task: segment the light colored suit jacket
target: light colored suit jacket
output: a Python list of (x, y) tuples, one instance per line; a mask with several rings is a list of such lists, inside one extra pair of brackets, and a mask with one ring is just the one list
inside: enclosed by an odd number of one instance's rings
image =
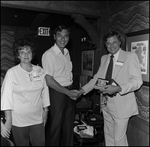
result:
[[(137, 56), (135, 53), (123, 51), (122, 48), (119, 53), (118, 59), (115, 65), (114, 70), (112, 74), (112, 78), (119, 84), (122, 89), (122, 91), (118, 93), (117, 94), (117, 95), (113, 97), (114, 99), (116, 108), (118, 113), (120, 117), (130, 117), (130, 116), (138, 114), (138, 108), (134, 91), (138, 90), (141, 86), (143, 82), (142, 79), (140, 67), (140, 64)], [(109, 55), (103, 55), (101, 59), (101, 64), (99, 68), (97, 73), (94, 76), (87, 84), (82, 87), (83, 88), (85, 92), (84, 95), (86, 94), (93, 89), (96, 82), (98, 78), (102, 78), (105, 79), (105, 77), (107, 69), (109, 62)]]

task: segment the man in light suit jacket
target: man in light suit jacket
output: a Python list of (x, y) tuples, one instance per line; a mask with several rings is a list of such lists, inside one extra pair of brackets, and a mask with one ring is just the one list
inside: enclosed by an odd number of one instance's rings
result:
[[(134, 92), (140, 88), (143, 82), (142, 79), (141, 75), (140, 64), (137, 55), (134, 53), (125, 51), (121, 49), (121, 40), (120, 36), (117, 32), (111, 31), (109, 33), (104, 36), (104, 42), (109, 54), (102, 56), (101, 60), (101, 64), (99, 68), (97, 73), (94, 76), (87, 84), (82, 87), (80, 91), (80, 95), (82, 94), (84, 95), (91, 91), (93, 88), (100, 90), (101, 96), (101, 108), (104, 118), (104, 129), (105, 145), (108, 146), (128, 146), (128, 140), (127, 142), (126, 132), (128, 124), (129, 118), (134, 115), (136, 115), (139, 113), (135, 95)], [(105, 79), (105, 77), (111, 54), (112, 55), (114, 56), (113, 61), (114, 62), (113, 67), (112, 78), (111, 83), (110, 83), (105, 86), (98, 86), (96, 85), (98, 78)]]

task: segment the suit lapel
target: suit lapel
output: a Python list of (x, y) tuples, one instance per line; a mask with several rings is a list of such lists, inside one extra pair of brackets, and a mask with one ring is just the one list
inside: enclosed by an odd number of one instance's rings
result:
[(116, 62), (113, 75), (113, 79), (116, 79), (119, 72), (123, 66), (124, 62), (125, 62), (126, 56), (125, 52), (122, 50), (121, 49), (118, 57), (118, 60)]
[(104, 65), (103, 63), (102, 68), (103, 74), (101, 75), (105, 76), (103, 78), (105, 79), (105, 77), (107, 71), (108, 66), (110, 59), (109, 53), (106, 57), (104, 63), (103, 61)]

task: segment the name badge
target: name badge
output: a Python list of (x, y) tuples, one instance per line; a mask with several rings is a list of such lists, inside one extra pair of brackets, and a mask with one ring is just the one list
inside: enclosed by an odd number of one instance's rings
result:
[(41, 76), (37, 75), (38, 76), (33, 76), (33, 80), (34, 82), (41, 81)]
[(36, 82), (41, 81), (41, 79), (42, 75), (34, 73), (33, 73), (29, 75), (31, 83), (32, 82)]
[(123, 66), (123, 62), (118, 62), (117, 60), (116, 65), (119, 66)]
[(31, 82), (35, 82), (42, 81), (42, 80), (44, 77), (44, 72), (41, 68), (37, 67), (34, 67), (34, 69), (32, 73), (30, 74), (30, 78)]

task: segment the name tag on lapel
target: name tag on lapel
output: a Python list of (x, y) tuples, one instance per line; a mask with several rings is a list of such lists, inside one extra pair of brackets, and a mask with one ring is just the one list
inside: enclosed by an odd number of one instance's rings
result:
[(119, 66), (123, 66), (123, 62), (117, 61), (115, 65)]

